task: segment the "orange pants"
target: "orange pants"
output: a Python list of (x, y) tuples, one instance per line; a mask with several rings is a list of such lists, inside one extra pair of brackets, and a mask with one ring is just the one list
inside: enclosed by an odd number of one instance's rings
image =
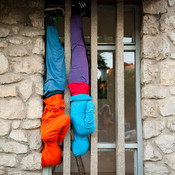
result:
[(62, 98), (62, 94), (56, 94), (44, 100), (45, 105), (46, 104), (42, 118), (41, 132), (41, 136), (44, 143), (44, 147), (42, 153), (42, 166), (53, 166), (61, 163), (61, 148), (59, 147), (57, 142), (63, 142), (64, 138), (64, 137), (68, 131), (69, 126), (70, 122), (70, 116), (64, 114), (65, 104), (63, 99)]

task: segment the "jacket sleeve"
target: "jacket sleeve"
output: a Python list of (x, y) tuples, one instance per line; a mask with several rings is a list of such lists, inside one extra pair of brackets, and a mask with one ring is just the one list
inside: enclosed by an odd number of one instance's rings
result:
[(85, 124), (85, 127), (89, 130), (89, 134), (93, 133), (95, 129), (95, 122), (94, 118), (95, 108), (94, 104), (92, 100), (91, 100), (87, 102), (85, 112), (85, 122), (84, 120)]

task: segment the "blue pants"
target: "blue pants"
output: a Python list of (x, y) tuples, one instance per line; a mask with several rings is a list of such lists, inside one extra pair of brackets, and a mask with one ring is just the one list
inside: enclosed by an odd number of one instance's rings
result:
[(66, 70), (64, 56), (64, 50), (60, 43), (59, 38), (56, 27), (52, 25), (46, 28), (46, 80), (44, 86), (44, 96), (47, 98), (52, 95), (57, 94), (63, 93), (65, 89), (66, 75)]

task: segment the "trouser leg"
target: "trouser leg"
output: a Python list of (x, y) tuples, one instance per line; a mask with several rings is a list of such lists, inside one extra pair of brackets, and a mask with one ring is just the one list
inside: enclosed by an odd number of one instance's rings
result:
[(64, 56), (64, 50), (60, 43), (59, 38), (56, 27), (52, 25), (48, 26), (47, 25), (46, 32), (46, 80), (44, 86), (44, 95), (46, 98), (52, 95), (59, 93), (63, 93), (65, 89), (66, 74), (66, 70)]
[(89, 84), (89, 74), (88, 63), (87, 59), (86, 50), (84, 42), (83, 34), (82, 29), (82, 23), (81, 16), (77, 15), (71, 17), (71, 42), (72, 56), (71, 69), (69, 75), (69, 83), (81, 82)]

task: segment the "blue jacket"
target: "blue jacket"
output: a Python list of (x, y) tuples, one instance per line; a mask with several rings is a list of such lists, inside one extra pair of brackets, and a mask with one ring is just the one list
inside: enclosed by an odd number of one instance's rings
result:
[(89, 134), (93, 133), (95, 129), (94, 112), (94, 107), (95, 107), (91, 97), (88, 95), (84, 94), (81, 94), (73, 96), (70, 98), (71, 106), (71, 110), (70, 114), (72, 127), (74, 132), (74, 139), (72, 143), (72, 151), (75, 156), (81, 156), (87, 152), (89, 148), (89, 143), (88, 134)]

